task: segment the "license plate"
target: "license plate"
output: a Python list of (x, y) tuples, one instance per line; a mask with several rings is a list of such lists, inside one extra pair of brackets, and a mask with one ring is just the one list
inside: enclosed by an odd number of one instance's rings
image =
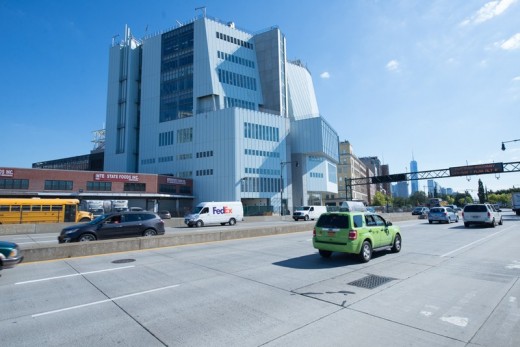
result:
[(330, 236), (335, 236), (335, 232), (333, 231), (328, 231), (327, 235)]

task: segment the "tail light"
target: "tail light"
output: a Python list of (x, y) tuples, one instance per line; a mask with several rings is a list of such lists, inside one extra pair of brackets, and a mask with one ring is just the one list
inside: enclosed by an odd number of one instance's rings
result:
[(491, 218), (491, 214), (488, 210), (487, 214), (488, 218)]
[(464, 212), (462, 212), (462, 217), (464, 217)]
[(313, 228), (313, 235), (315, 238), (316, 234), (316, 228)]
[(443, 215), (446, 216), (447, 216), (447, 212), (444, 212)]
[(351, 240), (356, 240), (357, 238), (357, 230), (351, 230), (350, 229), (348, 238)]

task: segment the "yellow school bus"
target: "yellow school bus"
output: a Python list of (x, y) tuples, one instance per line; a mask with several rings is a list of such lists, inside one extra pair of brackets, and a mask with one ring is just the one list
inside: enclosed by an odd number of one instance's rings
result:
[(79, 199), (51, 199), (29, 198), (0, 198), (0, 224), (42, 223), (75, 222), (87, 222), (93, 219), (92, 213), (79, 210)]

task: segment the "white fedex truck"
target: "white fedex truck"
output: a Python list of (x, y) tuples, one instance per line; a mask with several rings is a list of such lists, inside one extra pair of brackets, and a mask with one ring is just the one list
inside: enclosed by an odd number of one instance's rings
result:
[(299, 207), (294, 211), (293, 215), (293, 219), (297, 222), (300, 218), (306, 221), (311, 220), (318, 219), (321, 214), (327, 212), (327, 210), (326, 206), (301, 206), (303, 207)]
[(207, 224), (219, 224), (224, 225), (227, 223), (230, 225), (235, 225), (237, 221), (243, 221), (243, 206), (241, 202), (237, 201), (233, 201), (231, 202), (202, 202), (197, 205), (191, 213), (185, 216), (184, 222), (189, 227), (194, 227), (192, 226), (200, 227)]

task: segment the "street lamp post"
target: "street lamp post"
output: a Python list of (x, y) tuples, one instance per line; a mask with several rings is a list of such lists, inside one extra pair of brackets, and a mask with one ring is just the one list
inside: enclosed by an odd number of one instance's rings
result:
[(503, 140), (501, 147), (502, 151), (505, 151), (506, 149), (505, 145), (503, 144), (507, 143), (520, 141), (520, 139), (514, 139), (516, 140), (504, 141)]
[(283, 179), (283, 168), (284, 168), (286, 164), (295, 163), (295, 166), (298, 167), (298, 161), (286, 161), (284, 162), (280, 162), (280, 185), (281, 183), (280, 191), (281, 195), (280, 208), (280, 215), (282, 216), (284, 215), (283, 206), (283, 192), (284, 188)]

